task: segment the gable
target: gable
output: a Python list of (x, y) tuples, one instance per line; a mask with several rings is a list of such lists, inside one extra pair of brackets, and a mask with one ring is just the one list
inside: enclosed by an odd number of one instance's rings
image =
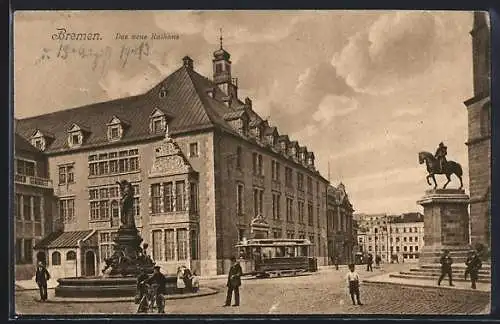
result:
[(171, 137), (167, 137), (158, 145), (154, 149), (154, 158), (152, 166), (149, 173), (149, 177), (161, 177), (168, 176), (191, 173), (193, 170), (187, 159), (186, 159), (176, 142)]

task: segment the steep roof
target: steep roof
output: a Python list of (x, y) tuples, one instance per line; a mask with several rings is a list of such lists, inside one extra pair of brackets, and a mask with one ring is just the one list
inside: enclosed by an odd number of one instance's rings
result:
[(37, 245), (36, 243), (35, 249), (50, 248), (74, 248), (78, 247), (78, 241), (82, 240), (92, 233), (92, 230), (85, 230), (81, 231), (57, 232), (52, 232), (41, 240)]
[(39, 149), (35, 147), (23, 137), (17, 133), (15, 133), (14, 136), (14, 148), (15, 152), (17, 152), (22, 151), (41, 155), (43, 153)]
[[(38, 127), (42, 126), (48, 132), (54, 134), (55, 140), (46, 150), (46, 152), (58, 151), (67, 148), (67, 130), (74, 124), (88, 128), (89, 133), (83, 145), (95, 145), (108, 143), (107, 134), (107, 122), (115, 116), (130, 123), (123, 136), (122, 140), (148, 138), (156, 135), (151, 135), (149, 129), (149, 114), (155, 109), (161, 109), (167, 116), (170, 134), (212, 127), (216, 125), (234, 133), (233, 129), (224, 121), (223, 114), (234, 111), (220, 100), (224, 95), (213, 82), (186, 66), (182, 66), (150, 90), (143, 94), (74, 108), (18, 120), (17, 125), (17, 130), (24, 138), (29, 138)], [(206, 91), (210, 88), (215, 88), (215, 98), (211, 98)], [(164, 99), (158, 96), (160, 89), (168, 91)]]

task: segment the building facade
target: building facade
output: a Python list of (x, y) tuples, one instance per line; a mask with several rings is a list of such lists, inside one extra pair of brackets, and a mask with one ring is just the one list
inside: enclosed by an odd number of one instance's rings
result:
[(22, 137), (16, 134), (14, 138), (14, 190), (15, 192), (13, 201), (15, 244), (15, 271), (16, 279), (30, 279), (34, 274), (35, 269), (34, 265), (37, 260), (46, 261), (46, 256), (41, 254), (35, 256), (33, 248), (38, 241), (47, 234), (53, 232), (56, 228), (53, 216), (55, 213), (56, 201), (53, 192), (53, 186), (47, 172), (47, 159), (39, 149), (32, 145)]
[(490, 227), (491, 217), (491, 111), (490, 84), (491, 77), (490, 58), (490, 25), (487, 12), (475, 12), (473, 20), (472, 40), (473, 60), (473, 97), (465, 101), (468, 113), (468, 140), (466, 144), (468, 148), (470, 194), (470, 238), (473, 245), (480, 243), (490, 248), (491, 231)]
[(419, 213), (406, 213), (401, 215), (373, 214), (356, 214), (355, 218), (358, 225), (358, 230), (357, 237), (359, 252), (366, 254), (379, 255), (384, 262), (396, 261), (395, 256), (399, 262), (418, 262), (419, 254), (424, 245), (424, 230), (423, 215)]
[(329, 185), (327, 191), (327, 226), (328, 248), (328, 254), (330, 263), (333, 263), (335, 257), (337, 257), (340, 264), (349, 264), (354, 262), (354, 248), (357, 243), (356, 237), (353, 231), (353, 214), (354, 210), (346, 192), (345, 187), (341, 182), (337, 187)]
[[(271, 126), (254, 111), (251, 99), (239, 100), (237, 80), (232, 77), (230, 55), (222, 47), (213, 54), (213, 78), (209, 79), (195, 72), (192, 58), (184, 57), (181, 67), (144, 94), (19, 120), (16, 131), (43, 151), (48, 160), (48, 173), (54, 184), (54, 194), (59, 198), (57, 216), (64, 225), (64, 233), (73, 232), (78, 239), (65, 238), (65, 244), (82, 250), (78, 256), (76, 268), (92, 270), (88, 263), (94, 262), (96, 272), (102, 270), (105, 258), (111, 255), (113, 238), (119, 226), (120, 205), (117, 181), (128, 180), (133, 184), (135, 195), (134, 211), (136, 224), (154, 260), (169, 274), (183, 263), (205, 276), (226, 273), (229, 268), (229, 259), (235, 253), (234, 246), (240, 239), (258, 235), (252, 225), (255, 220), (264, 221), (267, 230), (258, 234), (271, 237), (307, 238), (312, 242), (320, 265), (327, 261), (326, 206), (327, 181), (316, 170), (314, 153)], [(61, 235), (47, 238), (38, 245), (39, 249), (64, 248), (54, 242), (60, 239)]]

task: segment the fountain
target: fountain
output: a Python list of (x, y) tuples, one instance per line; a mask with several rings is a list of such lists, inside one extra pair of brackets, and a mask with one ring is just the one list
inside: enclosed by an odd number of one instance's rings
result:
[[(121, 224), (114, 242), (114, 251), (113, 255), (105, 260), (106, 265), (103, 271), (103, 275), (96, 277), (78, 277), (62, 278), (57, 280), (59, 284), (55, 289), (55, 293), (56, 297), (81, 297), (85, 298), (106, 297), (130, 297), (136, 295), (136, 277), (143, 271), (146, 273), (153, 273), (154, 263), (146, 252), (148, 245), (145, 243), (142, 248), (140, 246), (143, 240), (140, 236), (135, 224), (133, 209), (133, 188), (130, 182), (123, 180), (119, 183), (121, 194)], [(167, 294), (175, 293), (176, 281), (176, 276), (167, 276)]]

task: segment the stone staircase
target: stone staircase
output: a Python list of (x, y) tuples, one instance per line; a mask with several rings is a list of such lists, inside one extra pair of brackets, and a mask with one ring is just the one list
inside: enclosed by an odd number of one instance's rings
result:
[[(408, 271), (402, 271), (394, 273), (388, 274), (392, 278), (406, 279), (410, 280), (413, 279), (437, 281), (441, 273), (441, 264), (425, 264), (419, 266), (415, 268), (412, 268)], [(479, 272), (478, 283), (491, 283), (491, 266), (489, 263), (483, 264)], [(464, 264), (457, 264), (452, 266), (453, 281), (465, 282), (464, 274), (466, 268)], [(444, 283), (446, 283), (448, 279), (446, 276), (443, 280)], [(468, 276), (467, 282), (470, 281), (470, 276)]]

